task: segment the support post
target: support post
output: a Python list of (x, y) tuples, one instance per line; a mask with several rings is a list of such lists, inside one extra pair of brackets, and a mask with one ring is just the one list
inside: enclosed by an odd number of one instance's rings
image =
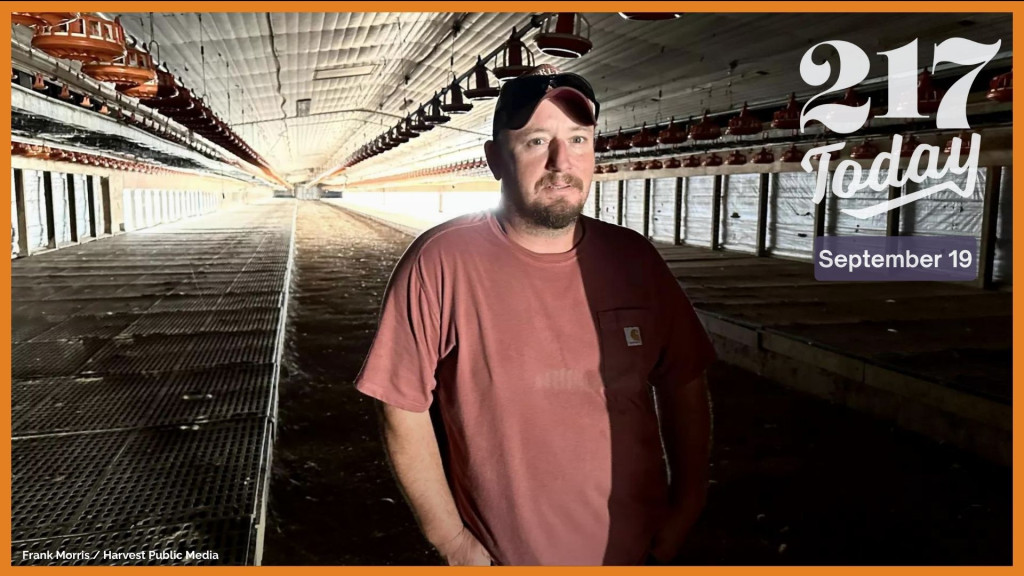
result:
[(18, 251), (19, 257), (24, 257), (30, 255), (28, 232), (23, 169), (14, 169), (14, 190), (17, 215)]
[(770, 180), (771, 175), (763, 172), (760, 176), (760, 183), (758, 201), (756, 232), (756, 256), (766, 256), (766, 246), (768, 207)]
[(53, 190), (51, 175), (49, 171), (42, 172), (43, 177), (44, 199), (46, 219), (47, 235), (48, 242), (47, 247), (51, 249), (57, 248)]
[(725, 175), (720, 174), (714, 177), (711, 221), (711, 249), (716, 250), (720, 249), (720, 243), (719, 238), (721, 223), (721, 202), (723, 195), (723, 186)]
[(978, 278), (976, 282), (980, 288), (989, 289), (993, 288), (994, 257), (997, 238), (997, 228), (1002, 166), (988, 166), (984, 195), (983, 217), (980, 237)]

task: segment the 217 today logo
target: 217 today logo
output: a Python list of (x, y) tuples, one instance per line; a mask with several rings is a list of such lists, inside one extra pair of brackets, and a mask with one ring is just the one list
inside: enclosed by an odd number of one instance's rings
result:
[[(866, 208), (841, 210), (855, 218), (867, 219), (946, 189), (966, 198), (972, 195), (976, 181), (981, 135), (974, 133), (971, 137), (967, 158), (961, 163), (962, 140), (954, 136), (949, 156), (943, 167), (939, 168), (940, 148), (922, 143), (915, 148), (902, 177), (897, 176), (903, 137), (893, 136), (892, 151), (878, 154), (866, 175), (858, 162), (847, 159), (837, 164), (832, 180), (832, 190), (837, 197), (848, 198), (867, 187), (880, 192), (892, 186), (901, 187), (909, 180), (919, 184), (928, 179), (939, 179), (950, 173), (967, 175), (964, 189), (951, 182), (943, 182)], [(864, 51), (850, 42), (833, 40), (820, 43), (806, 51), (800, 63), (801, 77), (811, 86), (821, 86), (831, 77), (831, 66), (828, 62), (814, 63), (813, 54), (821, 46), (830, 46), (836, 50), (840, 63), (837, 79), (831, 88), (811, 98), (801, 111), (800, 126), (802, 132), (809, 121), (817, 120), (836, 133), (851, 134), (865, 125), (871, 110), (871, 98), (858, 107), (836, 103), (811, 105), (824, 95), (853, 87), (867, 78), (871, 62)], [(974, 80), (983, 67), (998, 53), (1001, 43), (983, 44), (962, 38), (950, 38), (934, 46), (932, 72), (940, 62), (974, 67), (950, 87), (943, 97), (936, 113), (936, 129), (970, 129), (967, 118), (967, 99)], [(914, 119), (927, 118), (918, 111), (917, 75), (918, 67), (918, 41), (914, 40), (898, 49), (877, 53), (888, 59), (888, 111), (877, 118)], [(819, 157), (814, 203), (819, 203), (824, 198), (833, 153), (844, 149), (846, 142), (814, 147), (807, 151), (800, 166), (807, 172), (813, 172), (812, 158)], [(852, 181), (844, 189), (843, 182), (849, 172)], [(882, 179), (883, 169), (887, 175)]]

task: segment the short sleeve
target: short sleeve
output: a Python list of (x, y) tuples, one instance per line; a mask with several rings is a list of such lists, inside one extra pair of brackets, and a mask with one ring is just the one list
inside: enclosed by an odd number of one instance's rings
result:
[(361, 371), (356, 380), (356, 388), (362, 393), (399, 408), (422, 413), (430, 407), (435, 382), (435, 373), (440, 357), (440, 305), (437, 297), (438, 291), (425, 283), (419, 251), (412, 248), (403, 255), (391, 276), (382, 303), (378, 329)]
[(663, 259), (658, 255), (657, 261), (654, 265), (656, 282), (656, 298), (659, 321), (664, 322), (662, 332), (665, 336), (658, 360), (649, 377), (650, 382), (654, 387), (685, 385), (700, 376), (716, 358), (714, 347), (689, 299)]

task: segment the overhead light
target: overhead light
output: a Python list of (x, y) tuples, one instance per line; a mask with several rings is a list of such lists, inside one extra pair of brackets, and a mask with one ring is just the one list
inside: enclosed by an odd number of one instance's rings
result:
[(352, 77), (363, 76), (371, 74), (375, 68), (375, 65), (372, 64), (368, 65), (344, 66), (339, 67), (325, 68), (318, 69), (314, 71), (314, 81)]

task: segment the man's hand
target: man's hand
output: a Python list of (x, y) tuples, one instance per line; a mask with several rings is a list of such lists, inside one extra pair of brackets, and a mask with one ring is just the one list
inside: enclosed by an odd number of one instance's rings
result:
[(484, 547), (464, 526), (461, 531), (451, 540), (438, 548), (438, 550), (450, 566), (488, 566), (492, 564), (492, 560)]
[(660, 423), (670, 470), (669, 501), (669, 512), (652, 542), (651, 556), (660, 563), (670, 562), (677, 556), (685, 539), (696, 522), (706, 502), (709, 473), (709, 463), (711, 436), (711, 409), (706, 379), (703, 374), (684, 386), (666, 387), (657, 390)]
[(700, 510), (682, 510), (674, 511), (666, 518), (665, 522), (653, 538), (650, 554), (658, 564), (666, 564), (672, 561), (678, 554), (687, 536), (695, 523), (696, 517)]

